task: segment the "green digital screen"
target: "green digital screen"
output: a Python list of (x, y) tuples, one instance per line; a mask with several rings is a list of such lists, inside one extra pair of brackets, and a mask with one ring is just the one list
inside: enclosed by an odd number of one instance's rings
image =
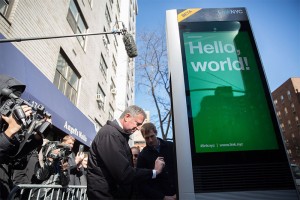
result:
[(272, 150), (278, 148), (275, 132), (261, 78), (253, 49), (249, 35), (246, 31), (235, 31), (183, 32), (182, 34), (184, 43), (186, 91), (188, 100), (189, 114), (192, 125), (196, 153), (239, 151), (262, 150)]

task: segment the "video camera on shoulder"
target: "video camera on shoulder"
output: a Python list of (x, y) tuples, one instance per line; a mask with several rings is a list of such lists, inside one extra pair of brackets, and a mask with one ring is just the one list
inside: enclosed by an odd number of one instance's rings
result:
[[(13, 114), (16, 120), (22, 124), (22, 128), (23, 132), (21, 135), (30, 134), (34, 132), (41, 134), (44, 136), (44, 134), (47, 129), (51, 124), (50, 122), (46, 121), (45, 122), (45, 118), (51, 118), (51, 114), (50, 114), (46, 111), (44, 106), (40, 104), (38, 104), (34, 106), (32, 105), (28, 102), (14, 94), (12, 90), (8, 88), (3, 88), (1, 92), (1, 95), (7, 98), (0, 108), (0, 113), (5, 116), (9, 116)], [(28, 117), (26, 117), (24, 112), (22, 108), (21, 107), (22, 105), (26, 105), (32, 108), (32, 115)]]

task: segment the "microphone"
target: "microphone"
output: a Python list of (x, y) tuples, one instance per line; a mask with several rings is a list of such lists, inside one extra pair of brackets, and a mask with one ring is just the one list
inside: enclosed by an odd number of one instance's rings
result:
[(3, 88), (1, 92), (2, 95), (5, 96), (10, 97), (8, 98), (18, 99), (19, 97), (15, 95), (11, 89), (7, 88)]
[(123, 36), (123, 40), (127, 54), (130, 58), (136, 57), (138, 55), (137, 50), (137, 48), (133, 37), (130, 33), (126, 32), (125, 33)]
[[(19, 120), (25, 127), (26, 125), (26, 116), (23, 110), (20, 105), (19, 106), (18, 104), (13, 107), (13, 112), (15, 119)], [(20, 98), (19, 97), (15, 95), (11, 89), (7, 88), (3, 88), (1, 92), (2, 95), (16, 100)]]
[(14, 108), (13, 112), (15, 119), (16, 119), (22, 122), (22, 123), (26, 128), (27, 123), (26, 122), (26, 116), (22, 108), (20, 107), (22, 106), (16, 105)]

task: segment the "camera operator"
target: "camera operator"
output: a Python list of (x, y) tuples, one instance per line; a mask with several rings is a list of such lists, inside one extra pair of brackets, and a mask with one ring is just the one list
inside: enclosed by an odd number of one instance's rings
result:
[[(15, 135), (20, 131), (22, 127), (21, 122), (17, 120), (13, 114), (6, 116), (1, 113), (0, 126), (1, 124), (0, 145), (0, 164), (8, 162), (9, 156), (12, 156), (18, 148), (19, 143), (16, 138)], [(2, 89), (7, 88), (11, 90), (16, 96), (20, 97), (21, 95), (24, 91), (26, 86), (17, 80), (11, 77), (4, 75), (0, 75), (0, 102), (1, 106), (5, 103), (8, 98), (1, 93)], [(22, 105), (21, 108), (25, 115), (27, 117), (31, 115), (32, 111), (31, 107), (27, 105)]]
[[(9, 117), (1, 116), (3, 121), (4, 119), (7, 124), (8, 124), (8, 128), (2, 132), (2, 130), (0, 134), (0, 199), (6, 199), (10, 191), (13, 187), (13, 184), (11, 178), (13, 172), (9, 162), (10, 158), (10, 156), (12, 156), (18, 151), (19, 143), (17, 139), (15, 138), (15, 134), (22, 128), (12, 116)], [(24, 106), (23, 109), (27, 116), (28, 115), (29, 115), (31, 110), (28, 106)]]
[[(6, 199), (10, 191), (13, 187), (12, 177), (14, 169), (22, 169), (28, 164), (27, 155), (42, 144), (42, 136), (40, 132), (35, 130), (35, 126), (31, 131), (31, 134), (27, 134), (27, 130), (24, 124), (25, 120), (29, 118), (33, 115), (33, 109), (27, 101), (26, 104), (21, 104), (15, 103), (23, 101), (20, 97), (25, 90), (26, 86), (14, 78), (0, 74), (0, 108), (1, 114), (0, 121), (0, 199)], [(22, 120), (17, 117), (22, 116)], [(7, 106), (9, 102), (11, 107)]]
[[(69, 168), (68, 161), (68, 157), (71, 152), (69, 147), (64, 145), (57, 142), (49, 141), (42, 147), (39, 153), (39, 161), (35, 167), (35, 173), (38, 180), (42, 181), (42, 185), (60, 185), (64, 186), (68, 185), (69, 181), (69, 177), (68, 168)], [(41, 190), (38, 198), (48, 198), (49, 195), (51, 195), (52, 189), (46, 188)], [(37, 191), (36, 191), (34, 195), (36, 199)], [(57, 191), (54, 191), (55, 195)]]
[(84, 153), (82, 152), (78, 152), (75, 156), (75, 154), (72, 150), (73, 150), (74, 144), (76, 140), (75, 138), (69, 135), (65, 135), (62, 140), (62, 144), (63, 144), (70, 147), (71, 151), (72, 151), (68, 158), (69, 169), (68, 170), (70, 177), (69, 185), (81, 185), (81, 181), (80, 178), (83, 174), (83, 169), (80, 167), (82, 162), (84, 158)]

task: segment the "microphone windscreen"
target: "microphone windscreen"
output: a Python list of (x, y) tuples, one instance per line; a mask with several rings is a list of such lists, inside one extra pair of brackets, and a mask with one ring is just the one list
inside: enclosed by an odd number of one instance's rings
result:
[(123, 36), (123, 40), (127, 54), (130, 58), (136, 57), (138, 55), (137, 50), (137, 49), (133, 36), (129, 33), (126, 32)]

